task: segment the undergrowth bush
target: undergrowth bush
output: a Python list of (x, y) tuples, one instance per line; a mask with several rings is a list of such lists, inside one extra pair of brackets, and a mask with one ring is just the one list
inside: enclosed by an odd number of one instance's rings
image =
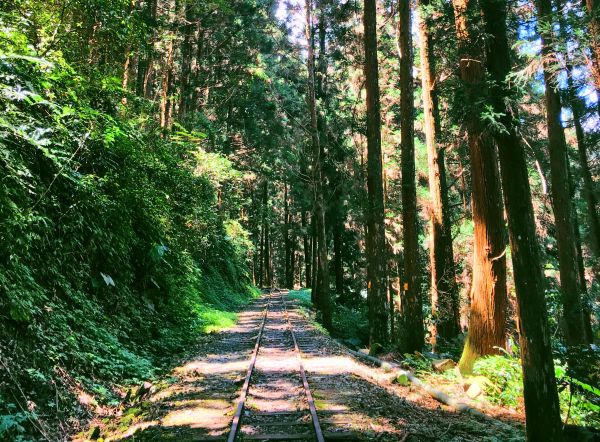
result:
[[(474, 366), (474, 374), (488, 379), (490, 383), (485, 385), (486, 398), (493, 403), (514, 408), (519, 408), (523, 406), (522, 399), (523, 395), (522, 372), (519, 358), (508, 355), (495, 355), (478, 359)], [(558, 386), (562, 418), (565, 423), (588, 426), (600, 427), (600, 389), (574, 378), (569, 375), (569, 370), (557, 360), (556, 364), (556, 375)]]
[(247, 259), (251, 245), (246, 230), (228, 214), (239, 213), (240, 198), (233, 193), (217, 208), (217, 189), (241, 178), (227, 158), (203, 151), (203, 134), (181, 132), (170, 138), (144, 116), (150, 104), (129, 96), (131, 105), (126, 109), (118, 79), (107, 78), (95, 84), (85, 80), (65, 62), (60, 52), (49, 51), (42, 59), (30, 46), (27, 20), (0, 14), (0, 268), (0, 440), (18, 440), (30, 434), (56, 440), (59, 426), (45, 421), (45, 414), (66, 422), (76, 415), (87, 415), (97, 403), (116, 403), (119, 385), (137, 383), (153, 377), (163, 362), (189, 347), (198, 334), (230, 325), (235, 319), (234, 311), (256, 294), (249, 280)]

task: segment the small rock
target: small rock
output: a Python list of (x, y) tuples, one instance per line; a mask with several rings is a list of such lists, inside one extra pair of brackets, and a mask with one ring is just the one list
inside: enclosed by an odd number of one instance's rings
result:
[(477, 382), (471, 383), (467, 390), (466, 393), (469, 398), (474, 399), (481, 395), (483, 392), (481, 388)]
[(393, 368), (391, 364), (387, 362), (383, 362), (382, 366), (381, 364), (381, 369), (386, 373), (392, 372)]
[(443, 359), (439, 360), (436, 360), (432, 361), (432, 365), (435, 371), (442, 372), (453, 368), (457, 365), (456, 364), (453, 360), (449, 359)]
[(144, 382), (137, 390), (135, 396), (138, 399), (142, 398), (146, 395), (150, 393), (154, 390), (152, 383), (148, 382)]

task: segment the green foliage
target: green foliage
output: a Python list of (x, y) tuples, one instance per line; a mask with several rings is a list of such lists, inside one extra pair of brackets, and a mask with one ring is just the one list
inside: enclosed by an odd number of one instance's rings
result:
[(369, 330), (366, 306), (350, 307), (343, 305), (338, 305), (334, 312), (333, 319), (335, 335), (349, 340), (349, 343), (355, 342), (357, 346), (363, 346), (368, 345), (369, 339)]
[[(491, 382), (484, 385), (486, 397), (490, 402), (503, 406), (518, 408), (522, 407), (523, 389), (521, 364), (519, 358), (508, 355), (488, 356), (477, 360), (474, 366), (474, 375), (483, 376)], [(566, 367), (557, 362), (555, 367), (557, 381), (559, 388), (559, 396), (563, 421), (572, 424), (598, 427), (600, 423), (600, 389), (572, 377), (568, 375), (569, 371)]]
[(311, 289), (303, 289), (299, 290), (290, 290), (288, 295), (288, 299), (297, 301), (298, 304), (306, 308), (312, 308), (311, 293)]
[[(231, 312), (256, 294), (250, 283), (247, 261), (251, 245), (247, 232), (231, 214), (237, 214), (243, 201), (235, 192), (220, 201), (222, 211), (215, 210), (218, 192), (241, 178), (227, 157), (203, 150), (204, 133), (178, 131), (173, 138), (163, 136), (154, 123), (139, 124), (142, 114), (122, 112), (119, 81), (108, 77), (96, 84), (79, 74), (64, 59), (62, 53), (49, 51), (43, 58), (31, 46), (28, 31), (30, 23), (13, 15), (0, 15), (0, 269), (0, 361), (5, 368), (0, 373), (0, 439), (13, 439), (41, 431), (29, 420), (28, 405), (43, 411), (73, 408), (72, 413), (85, 411), (73, 405), (76, 392), (86, 391), (99, 403), (114, 403), (118, 397), (112, 385), (138, 383), (155, 375), (163, 362), (184, 349), (200, 334), (231, 325), (237, 317)], [(2, 397), (17, 397), (19, 405), (5, 401)], [(56, 416), (69, 417), (64, 411)]]
[(523, 394), (521, 365), (519, 359), (506, 355), (494, 355), (480, 358), (475, 362), (473, 373), (477, 376), (482, 376), (490, 380), (491, 384), (485, 384), (485, 393), (490, 402), (503, 406), (516, 407), (521, 404)]
[(422, 372), (428, 372), (432, 371), (432, 361), (420, 353), (417, 352), (413, 354), (407, 353), (403, 354), (404, 358), (402, 364), (403, 367), (411, 370), (417, 373)]

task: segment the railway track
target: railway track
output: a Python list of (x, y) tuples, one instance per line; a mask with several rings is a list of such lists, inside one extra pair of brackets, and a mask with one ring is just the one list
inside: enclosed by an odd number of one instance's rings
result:
[[(331, 439), (342, 440), (355, 440), (352, 434), (329, 434), (323, 433), (304, 367), (299, 342), (289, 315), (285, 298), (287, 291), (274, 290), (267, 294), (267, 301), (262, 321), (235, 412), (227, 441), (311, 441), (324, 442)], [(302, 348), (308, 344), (303, 342)]]

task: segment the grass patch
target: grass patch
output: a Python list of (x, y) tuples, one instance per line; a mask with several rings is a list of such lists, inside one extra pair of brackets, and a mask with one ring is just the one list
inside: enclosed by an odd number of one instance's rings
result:
[(301, 306), (309, 309), (313, 307), (311, 299), (311, 290), (309, 287), (308, 289), (290, 290), (288, 295), (288, 299), (295, 301)]
[(232, 326), (236, 323), (238, 315), (232, 312), (220, 310), (203, 305), (198, 309), (197, 313), (202, 323), (202, 331), (205, 333), (214, 333)]

